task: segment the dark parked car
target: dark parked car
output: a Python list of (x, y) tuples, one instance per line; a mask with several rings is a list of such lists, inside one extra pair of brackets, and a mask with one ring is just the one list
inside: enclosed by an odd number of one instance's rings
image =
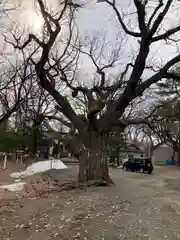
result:
[(140, 171), (141, 173), (148, 172), (150, 174), (152, 173), (153, 169), (153, 165), (151, 159), (152, 158), (146, 158), (143, 157), (139, 158), (131, 158), (126, 162), (123, 164), (123, 168), (126, 172), (127, 170), (136, 171)]

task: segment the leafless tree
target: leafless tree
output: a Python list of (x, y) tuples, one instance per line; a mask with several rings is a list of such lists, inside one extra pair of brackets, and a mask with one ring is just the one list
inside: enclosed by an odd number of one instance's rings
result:
[[(8, 118), (18, 109), (23, 99), (22, 93), (23, 87), (25, 80), (20, 81), (19, 77), (18, 75), (21, 67), (23, 67), (17, 64), (13, 64), (7, 57), (4, 57), (4, 53), (2, 49), (1, 51), (0, 58), (0, 67), (1, 71), (0, 80), (1, 78), (0, 85), (0, 125), (6, 127)], [(20, 3), (20, 1), (14, 4), (11, 2), (3, 0), (0, 0), (0, 20), (9, 13), (15, 10), (19, 7)], [(6, 61), (6, 65), (4, 64)]]
[[(142, 79), (143, 74), (146, 69), (146, 62), (153, 44), (165, 40), (171, 41), (174, 35), (180, 31), (179, 25), (163, 32), (159, 30), (163, 23), (165, 17), (172, 6), (173, 0), (158, 1), (151, 15), (147, 17), (147, 5), (143, 1), (135, 0), (132, 1), (135, 7), (139, 27), (138, 31), (133, 31), (129, 29), (127, 24), (124, 23), (121, 13), (117, 7), (116, 1), (103, 0), (115, 13), (120, 26), (126, 34), (136, 39), (139, 44), (138, 52), (134, 60), (127, 64), (124, 70), (115, 81), (111, 82), (107, 81), (107, 75), (104, 69), (113, 67), (115, 62), (111, 59), (108, 63), (94, 61), (93, 55), (94, 49), (90, 48), (88, 54), (81, 46), (73, 19), (74, 13), (79, 8), (75, 8), (66, 1), (60, 4), (60, 8), (56, 14), (50, 14), (47, 8), (42, 0), (37, 0), (44, 22), (44, 27), (43, 36), (39, 37), (31, 33), (28, 37), (26, 41), (22, 43), (21, 38), (12, 43), (15, 49), (22, 50), (33, 44), (40, 48), (39, 55), (30, 58), (33, 64), (38, 78), (38, 84), (51, 95), (56, 102), (58, 110), (63, 114), (74, 127), (78, 134), (79, 141), (83, 143), (84, 148), (89, 151), (89, 157), (82, 154), (80, 158), (80, 168), (79, 181), (94, 180), (103, 180), (110, 183), (107, 162), (104, 157), (104, 153), (106, 148), (106, 136), (113, 127), (117, 126), (123, 129), (129, 124), (148, 123), (148, 118), (132, 119), (123, 120), (122, 117), (130, 103), (138, 97), (143, 95), (145, 90), (155, 83), (164, 78), (173, 78), (176, 74), (171, 70), (180, 60), (180, 55), (178, 54), (167, 62), (151, 76)], [(83, 53), (89, 55), (97, 70), (97, 79), (91, 86), (82, 84), (80, 85), (74, 80), (78, 69), (78, 56)], [(66, 91), (63, 94), (60, 90), (66, 85), (72, 93), (73, 98), (84, 96), (87, 100), (87, 115), (82, 119), (74, 109)], [(63, 38), (63, 22), (66, 26), (66, 39)], [(114, 59), (118, 59), (117, 51), (112, 54)], [(114, 99), (110, 99), (112, 95), (115, 95)]]
[(29, 80), (31, 76), (28, 74), (27, 70), (27, 66), (29, 66), (29, 58), (28, 58), (24, 61), (26, 62), (16, 63), (18, 62), (13, 63), (9, 60), (5, 59), (7, 67), (2, 69), (1, 73), (0, 94), (0, 103), (1, 107), (0, 120), (0, 124), (2, 124), (6, 123), (11, 116), (16, 112), (27, 99), (29, 92), (30, 89), (27, 88), (27, 83)]
[(20, 5), (20, 1), (13, 4), (12, 1), (2, 0), (0, 0), (0, 15), (2, 16), (7, 14), (12, 11), (16, 10), (19, 6)]

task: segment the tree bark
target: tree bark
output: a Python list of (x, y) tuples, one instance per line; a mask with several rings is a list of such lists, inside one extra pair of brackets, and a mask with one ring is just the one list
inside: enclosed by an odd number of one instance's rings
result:
[(88, 149), (89, 150), (84, 150), (79, 159), (79, 183), (83, 183), (91, 181), (99, 182), (103, 182), (104, 184), (108, 184), (113, 183), (109, 175), (108, 161), (106, 157), (104, 156), (105, 148), (100, 145), (100, 142), (95, 139), (93, 139), (92, 144)]
[[(79, 161), (79, 167), (78, 182), (81, 184), (94, 185), (97, 185), (102, 183), (103, 185), (112, 183), (112, 181), (109, 175), (108, 162), (108, 161), (105, 155), (105, 152), (107, 152), (107, 145), (105, 142), (106, 137), (100, 137), (98, 133), (96, 132), (91, 133), (87, 132), (83, 137), (79, 135), (80, 136), (73, 136), (75, 137), (70, 136), (68, 139), (64, 140), (66, 147), (68, 147), (68, 151), (77, 157)], [(94, 184), (91, 183), (94, 181)]]
[(91, 181), (101, 181), (108, 184), (113, 182), (112, 181), (109, 175), (109, 173), (108, 164), (106, 158), (102, 158), (93, 153), (90, 157), (84, 158), (82, 160), (80, 156), (79, 173), (79, 179), (78, 177), (79, 183), (83, 183)]

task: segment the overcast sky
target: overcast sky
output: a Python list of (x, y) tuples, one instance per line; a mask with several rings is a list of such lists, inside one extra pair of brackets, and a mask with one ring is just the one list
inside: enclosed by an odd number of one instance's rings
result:
[[(132, 61), (132, 54), (137, 53), (139, 46), (136, 39), (129, 37), (123, 32), (121, 27), (117, 21), (114, 13), (108, 5), (104, 3), (97, 3), (93, 0), (88, 2), (84, 8), (77, 11), (76, 20), (79, 26), (80, 31), (82, 38), (86, 35), (92, 36), (97, 32), (101, 32), (102, 35), (106, 35), (106, 39), (112, 44), (108, 46), (108, 51), (111, 52), (112, 46), (115, 42), (117, 35), (121, 36), (123, 40), (123, 47), (121, 51), (121, 58), (120, 65), (116, 68), (116, 72), (119, 72), (128, 61)], [(38, 32), (42, 23), (42, 19), (34, 10), (34, 4), (35, 0), (22, 0), (22, 4), (20, 9), (9, 16), (15, 21), (13, 22), (31, 27), (34, 32)], [(153, 44), (151, 48), (151, 53), (148, 59), (148, 61), (154, 64), (159, 64), (168, 60), (177, 54), (177, 50), (176, 46), (173, 46), (164, 42), (160, 42), (157, 44)], [(138, 30), (136, 14), (132, 14), (134, 11), (134, 7), (133, 0), (116, 0), (117, 4), (122, 13), (125, 15), (125, 22), (127, 26), (134, 30), (134, 29)], [(180, 2), (174, 0), (176, 3), (176, 8), (174, 5), (171, 9), (170, 13), (166, 17), (163, 25), (163, 29), (167, 29), (174, 26), (180, 22), (180, 10), (177, 10), (177, 7), (180, 7)], [(82, 67), (89, 72), (90, 68), (93, 72), (90, 61), (83, 61)], [(49, 3), (58, 9), (58, 0), (45, 0)], [(151, 12), (152, 8), (157, 1), (155, 0), (151, 0), (149, 6), (148, 11)], [(11, 4), (15, 2), (15, 0), (8, 0), (12, 1)], [(11, 22), (6, 21), (7, 25)]]
[[(113, 43), (118, 33), (122, 34), (122, 38), (127, 39), (127, 40), (122, 52), (122, 61), (127, 63), (128, 59), (132, 59), (132, 51), (136, 53), (140, 45), (136, 42), (138, 41), (132, 37), (129, 37), (123, 32), (121, 27), (117, 21), (114, 13), (110, 7), (105, 3), (97, 4), (95, 4), (94, 0), (91, 4), (87, 5), (87, 8), (80, 10), (77, 18), (82, 34), (87, 34), (91, 35), (92, 33), (98, 31), (96, 30), (102, 31), (107, 34), (107, 39)], [(153, 44), (151, 48), (151, 53), (149, 57), (149, 61), (160, 63), (162, 61), (166, 61), (175, 55), (177, 51), (177, 47), (169, 45), (164, 42), (160, 42), (157, 44)], [(126, 13), (125, 21), (126, 25), (132, 29), (138, 31), (137, 22), (137, 18), (136, 14), (132, 14), (135, 8), (132, 0), (116, 0), (117, 4), (119, 8), (124, 16)], [(172, 7), (169, 13), (166, 17), (163, 26), (164, 30), (177, 25), (180, 21), (180, 10), (177, 10), (177, 6), (180, 7), (180, 2), (175, 1), (178, 5)], [(148, 10), (150, 14), (156, 1), (154, 0), (150, 2)]]

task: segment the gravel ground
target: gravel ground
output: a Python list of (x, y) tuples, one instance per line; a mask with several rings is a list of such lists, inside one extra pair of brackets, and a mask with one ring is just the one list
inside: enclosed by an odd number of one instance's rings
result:
[[(53, 239), (64, 240), (78, 239), (85, 240), (133, 240), (144, 239), (159, 240), (164, 239), (173, 240), (180, 239), (180, 170), (171, 168), (160, 167), (162, 168), (156, 168), (152, 175), (128, 172), (124, 172), (120, 169), (111, 169), (111, 175), (115, 183), (113, 187), (106, 187), (90, 188), (86, 190), (75, 190), (67, 192), (55, 193), (46, 196), (40, 199), (26, 199), (11, 201), (6, 207), (5, 205), (0, 208), (0, 240), (17, 240), (21, 239), (32, 240), (38, 240), (41, 238), (44, 240), (49, 240)], [(71, 177), (70, 171), (76, 176), (77, 167), (72, 167), (66, 176)], [(59, 178), (63, 179), (66, 175), (59, 173)]]

